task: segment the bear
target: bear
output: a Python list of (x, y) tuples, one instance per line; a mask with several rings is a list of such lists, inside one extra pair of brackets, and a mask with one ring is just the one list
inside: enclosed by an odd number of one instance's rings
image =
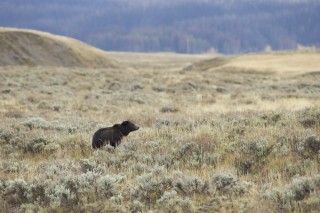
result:
[(133, 122), (129, 121), (124, 121), (120, 124), (116, 124), (111, 127), (102, 128), (96, 131), (93, 136), (92, 141), (92, 145), (93, 149), (97, 149), (105, 145), (109, 144), (115, 148), (121, 143), (121, 138), (122, 140), (123, 136), (127, 136), (130, 132), (138, 130), (140, 127), (134, 124)]

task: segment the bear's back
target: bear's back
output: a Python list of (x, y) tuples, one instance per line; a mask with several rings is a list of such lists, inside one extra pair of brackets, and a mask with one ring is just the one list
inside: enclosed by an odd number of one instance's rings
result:
[(93, 136), (92, 142), (92, 146), (94, 149), (99, 148), (104, 145), (108, 143), (112, 146), (115, 147), (120, 140), (121, 140), (123, 135), (120, 130), (117, 126), (112, 126), (114, 127), (110, 127), (102, 128), (96, 131)]
[(96, 131), (93, 136), (92, 141), (92, 146), (94, 149), (99, 148), (102, 146), (103, 146), (104, 142), (109, 140), (108, 137), (108, 135), (112, 134), (112, 127), (105, 127), (107, 128), (102, 128)]

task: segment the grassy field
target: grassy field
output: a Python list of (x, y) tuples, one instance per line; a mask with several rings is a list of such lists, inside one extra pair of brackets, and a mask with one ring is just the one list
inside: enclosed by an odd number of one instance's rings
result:
[[(110, 52), (109, 56), (118, 66), (98, 69), (82, 68), (36, 67), (18, 66), (0, 67), (0, 212), (319, 212), (320, 206), (320, 52), (272, 53), (227, 57), (211, 55), (179, 55), (171, 53), (147, 54)], [(93, 151), (91, 147), (91, 137), (98, 128), (118, 123), (130, 119), (141, 127), (139, 131), (131, 133), (117, 149), (108, 146), (101, 150)]]

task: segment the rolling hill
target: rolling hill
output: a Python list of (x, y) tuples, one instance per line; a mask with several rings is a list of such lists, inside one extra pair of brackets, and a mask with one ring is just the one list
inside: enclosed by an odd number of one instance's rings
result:
[(79, 67), (97, 68), (102, 67), (113, 67), (115, 65), (111, 58), (103, 51), (79, 41), (71, 38), (60, 36), (38, 31), (7, 28), (0, 28), (0, 66), (13, 66), (17, 65), (38, 66)]
[(279, 75), (290, 75), (288, 76), (310, 73), (316, 73), (320, 72), (320, 55), (319, 51), (315, 50), (308, 51), (295, 51), (271, 52), (269, 53), (267, 52), (255, 54), (247, 54), (229, 57), (217, 57), (212, 59), (196, 62), (191, 65), (184, 68), (185, 71), (221, 71), (228, 72), (228, 70), (237, 71), (245, 71), (265, 73), (273, 73)]

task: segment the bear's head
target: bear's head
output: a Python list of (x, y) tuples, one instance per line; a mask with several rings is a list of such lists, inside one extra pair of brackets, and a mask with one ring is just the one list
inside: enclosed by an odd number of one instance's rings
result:
[(129, 121), (125, 121), (121, 123), (120, 127), (121, 131), (124, 136), (127, 136), (130, 132), (138, 130), (140, 127), (134, 124), (133, 122)]

